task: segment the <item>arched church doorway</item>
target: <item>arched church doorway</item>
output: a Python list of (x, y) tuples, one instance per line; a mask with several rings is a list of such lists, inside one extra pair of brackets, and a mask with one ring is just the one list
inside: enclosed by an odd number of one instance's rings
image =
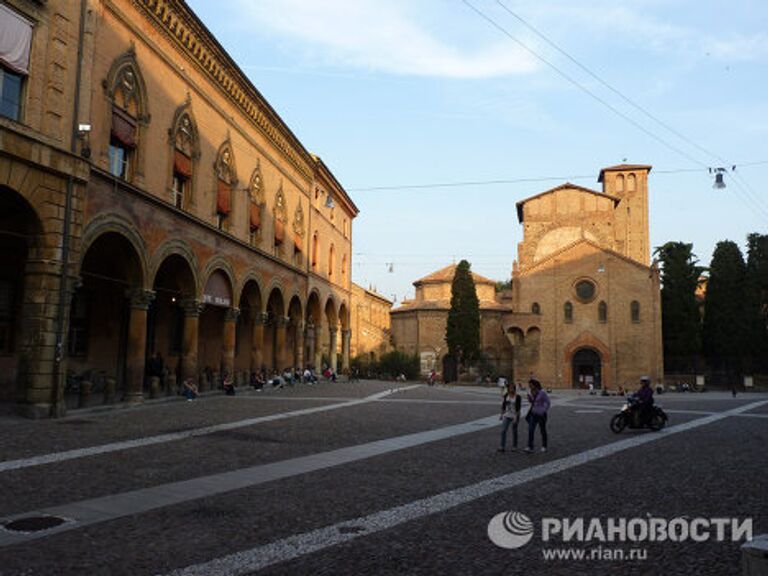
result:
[(572, 355), (572, 387), (579, 389), (587, 389), (591, 383), (596, 390), (601, 388), (601, 359), (599, 353), (591, 348), (580, 348)]

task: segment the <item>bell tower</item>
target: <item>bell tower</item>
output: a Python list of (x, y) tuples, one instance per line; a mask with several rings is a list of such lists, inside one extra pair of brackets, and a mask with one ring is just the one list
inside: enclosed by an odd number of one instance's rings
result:
[(603, 193), (616, 197), (619, 201), (614, 210), (614, 250), (646, 266), (650, 265), (648, 198), (648, 174), (652, 167), (648, 165), (635, 165), (623, 164), (602, 169), (598, 179), (603, 185)]

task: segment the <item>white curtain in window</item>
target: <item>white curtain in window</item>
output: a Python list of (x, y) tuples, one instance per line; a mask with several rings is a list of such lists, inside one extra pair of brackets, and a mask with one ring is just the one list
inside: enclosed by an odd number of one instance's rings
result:
[(0, 62), (17, 72), (25, 75), (29, 73), (29, 60), (32, 32), (32, 24), (4, 4), (0, 4)]

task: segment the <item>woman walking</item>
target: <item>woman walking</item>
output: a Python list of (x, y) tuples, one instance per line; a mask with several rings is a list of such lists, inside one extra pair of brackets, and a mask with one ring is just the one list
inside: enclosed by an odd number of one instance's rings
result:
[(501, 438), (500, 447), (497, 452), (505, 452), (507, 437), (507, 433), (510, 426), (512, 427), (513, 435), (513, 445), (512, 450), (517, 450), (518, 440), (518, 425), (520, 417), (521, 404), (522, 400), (520, 395), (518, 394), (514, 383), (508, 382), (505, 389), (502, 402), (500, 420), (502, 420)]
[(542, 444), (541, 452), (546, 452), (548, 439), (546, 427), (547, 419), (547, 414), (550, 407), (550, 401), (547, 393), (543, 390), (540, 382), (534, 378), (529, 379), (529, 389), (528, 400), (531, 406), (526, 417), (529, 426), (528, 435), (528, 444), (524, 452), (529, 453), (533, 451), (534, 434), (537, 424), (541, 430)]

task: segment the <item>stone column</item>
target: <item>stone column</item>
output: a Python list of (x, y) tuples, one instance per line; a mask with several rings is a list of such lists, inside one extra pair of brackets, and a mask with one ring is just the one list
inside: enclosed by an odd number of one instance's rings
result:
[(299, 319), (295, 326), (294, 358), (295, 364), (299, 370), (303, 371), (304, 357), (304, 331), (303, 324)]
[[(224, 371), (229, 377), (234, 378), (234, 369), (235, 347), (237, 319), (240, 312), (238, 308), (233, 307), (226, 310), (223, 333), (223, 348), (222, 352), (223, 358), (223, 367)], [(222, 382), (225, 374), (221, 374)]]
[[(302, 354), (306, 350), (307, 354), (306, 361), (307, 364), (312, 363), (314, 366), (315, 352), (315, 327), (311, 320), (305, 325), (304, 333), (305, 345), (302, 349)], [(302, 370), (306, 367), (305, 366), (301, 366)]]
[(260, 371), (264, 362), (263, 356), (264, 338), (264, 328), (267, 322), (268, 316), (266, 313), (256, 313), (253, 320), (252, 327), (251, 367), (252, 372), (256, 372)]
[(351, 330), (347, 329), (342, 330), (342, 371), (348, 374), (350, 366), (350, 352)]
[(337, 340), (338, 328), (332, 327), (329, 331), (330, 336), (329, 351), (329, 358), (330, 368), (333, 372), (337, 372)]
[(286, 339), (287, 317), (279, 316), (275, 318), (275, 347), (274, 354), (277, 365), (275, 368), (279, 373), (287, 366)]
[(184, 318), (181, 379), (192, 378), (195, 383), (197, 383), (198, 377), (198, 349), (199, 327), (199, 318), (204, 306), (197, 300), (190, 299), (180, 302), (184, 313)]
[(322, 374), (322, 333), (323, 329), (322, 322), (320, 322), (315, 325), (314, 340), (314, 358), (315, 370), (317, 374)]
[(143, 385), (145, 372), (147, 328), (147, 313), (150, 303), (154, 300), (155, 294), (152, 290), (132, 289), (126, 292), (126, 296), (130, 299), (130, 311), (126, 357), (126, 374), (127, 392), (126, 401), (131, 402), (141, 402), (143, 398)]

